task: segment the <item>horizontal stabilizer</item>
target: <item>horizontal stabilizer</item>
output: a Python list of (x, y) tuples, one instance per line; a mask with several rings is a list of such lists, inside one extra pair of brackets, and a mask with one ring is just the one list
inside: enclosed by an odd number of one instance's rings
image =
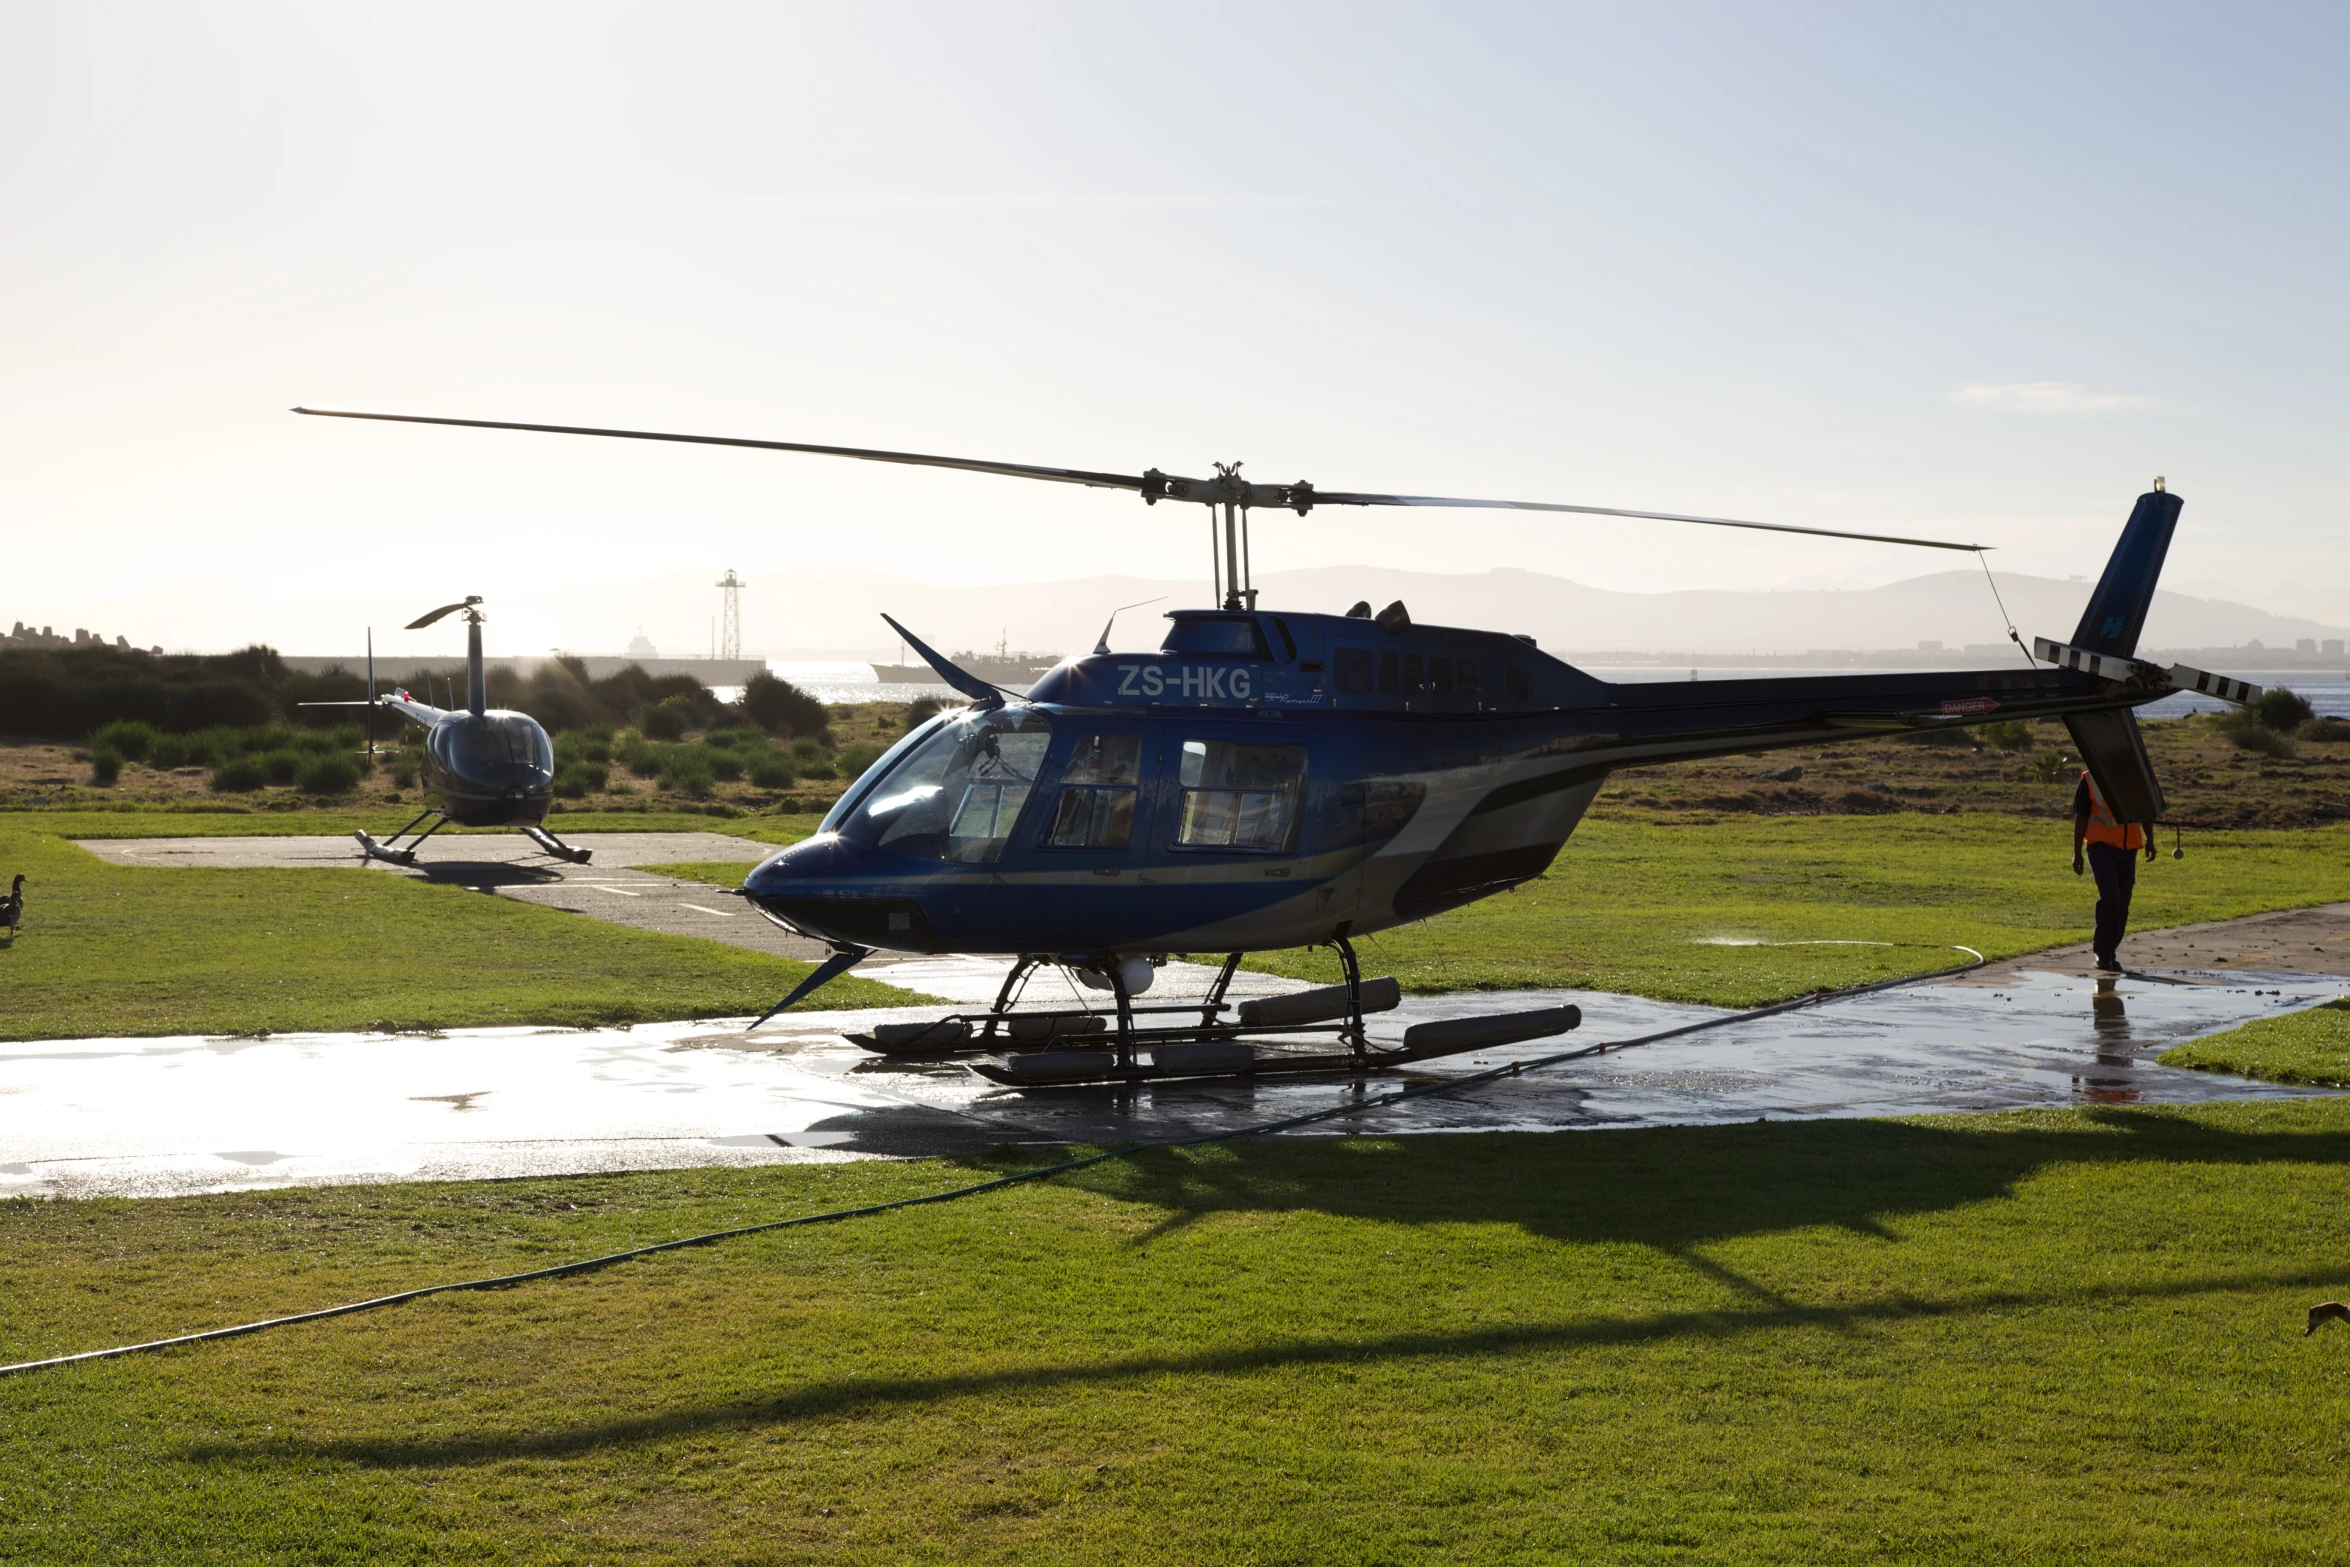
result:
[(2044, 638), (2034, 638), (2033, 655), (2043, 662), (2060, 668), (2071, 669), (2114, 681), (2163, 680), (2168, 677), (2161, 667), (2119, 655), (2097, 652), (2089, 649)]
[(2172, 685), (2182, 690), (2190, 690), (2233, 703), (2250, 705), (2258, 702), (2264, 694), (2264, 688), (2244, 681), (2195, 669), (2182, 665), (2172, 665), (2167, 672), (2167, 677)]
[(2118, 822), (2150, 824), (2162, 820), (2166, 805), (2133, 713), (2107, 710), (2067, 715), (2064, 721), (2094, 783)]

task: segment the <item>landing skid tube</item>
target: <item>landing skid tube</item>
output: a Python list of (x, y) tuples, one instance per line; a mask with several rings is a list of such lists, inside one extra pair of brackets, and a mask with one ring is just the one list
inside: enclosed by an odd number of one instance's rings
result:
[(552, 833), (537, 825), (529, 825), (521, 829), (524, 834), (548, 853), (574, 864), (587, 864), (591, 858), (592, 850), (565, 844)]
[(448, 822), (446, 817), (437, 820), (405, 846), (400, 846), (398, 840), (414, 829), (418, 823), (434, 813), (428, 809), (386, 839), (378, 840), (364, 830), (355, 831), (354, 835), (367, 858), (380, 859), (392, 864), (411, 866), (415, 863), (417, 847)]
[(1566, 1032), (1580, 1024), (1574, 1007), (1419, 1024), (1407, 1030), (1401, 1049), (1372, 1049), (1363, 1014), (1397, 1007), (1401, 990), (1391, 978), (1364, 983), (1352, 945), (1342, 932), (1333, 939), (1346, 977), (1345, 985), (1243, 1002), (1228, 1021), (1226, 996), (1243, 954), (1231, 953), (1201, 1001), (1137, 1006), (1113, 957), (1098, 963), (1113, 985), (1115, 1026), (1102, 1013), (1080, 1010), (1014, 1013), (1011, 1009), (1042, 957), (1025, 955), (1016, 962), (987, 1014), (954, 1014), (928, 1023), (889, 1025), (845, 1037), (871, 1051), (895, 1058), (940, 1060), (976, 1056), (964, 1064), (992, 1082), (1021, 1087), (1344, 1073), (1358, 1075), (1394, 1069), (1413, 1062)]

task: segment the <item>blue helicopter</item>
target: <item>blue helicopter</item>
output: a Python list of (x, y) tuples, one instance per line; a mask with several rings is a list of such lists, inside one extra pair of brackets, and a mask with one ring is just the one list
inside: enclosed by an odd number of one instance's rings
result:
[[(1112, 653), (1107, 639), (1015, 694), (964, 671), (894, 620), (887, 623), (970, 704), (918, 726), (853, 783), (812, 836), (757, 865), (740, 892), (769, 919), (833, 951), (768, 1017), (880, 950), (1011, 955), (1016, 963), (992, 1009), (855, 1036), (886, 1055), (973, 1055), (982, 1074), (1015, 1085), (1378, 1069), (1573, 1028), (1573, 1007), (1416, 1026), (1398, 1051), (1371, 1047), (1363, 1016), (1397, 1003), (1394, 981), (1362, 979), (1353, 940), (1518, 887), (1548, 868), (1612, 771), (1628, 766), (1900, 735), (2006, 719), (2059, 718), (2119, 819), (2158, 823), (2165, 805), (2131, 710), (2185, 688), (2248, 704), (2262, 693), (2244, 682), (2133, 656), (2183, 502), (2161, 483), (2138, 499), (2070, 643), (2038, 640), (2020, 668), (1624, 685), (1599, 679), (1541, 651), (1527, 636), (1414, 623), (1403, 603), (1330, 615), (1259, 606), (1249, 571), (1248, 513), (1335, 505), (1505, 508), (1673, 521), (1981, 553), (1977, 544), (1614, 508), (1352, 492), (1253, 483), (1222, 463), (1212, 479), (1106, 473), (797, 443), (404, 415), (335, 412), (334, 416), (806, 452), (1087, 485), (1209, 506), (1217, 516), (1216, 608), (1174, 610), (1156, 652)], [(1344, 985), (1228, 1006), (1226, 989), (1246, 953), (1311, 945), (1336, 949)], [(1024, 976), (1049, 963), (1110, 994), (1115, 1013), (1013, 1011)], [(1205, 999), (1156, 1007), (1140, 1001), (1170, 953), (1228, 954)]]
[[(488, 708), (479, 594), (426, 612), (404, 629), (421, 630), (460, 611), (468, 628), (467, 694), (464, 708), (440, 708), (414, 698), (403, 688), (379, 695), (374, 670), (371, 631), (368, 639), (368, 699), (355, 702), (309, 702), (302, 706), (362, 706), (370, 709), (372, 749), (372, 709), (386, 708), (425, 729), (422, 775), (425, 810), (385, 840), (359, 829), (354, 834), (365, 857), (405, 866), (415, 864), (418, 846), (443, 826), (515, 827), (548, 853), (576, 864), (587, 864), (593, 851), (564, 843), (543, 825), (553, 803), (554, 761), (552, 744), (542, 724), (526, 713)], [(429, 819), (432, 823), (404, 845), (398, 841)]]

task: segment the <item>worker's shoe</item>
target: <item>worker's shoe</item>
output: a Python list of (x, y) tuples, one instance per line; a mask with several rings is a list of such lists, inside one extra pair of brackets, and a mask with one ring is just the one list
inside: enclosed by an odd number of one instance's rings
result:
[(2120, 973), (2124, 971), (2123, 967), (2116, 956), (2110, 955), (2098, 955), (2095, 960), (2095, 967), (2102, 972)]

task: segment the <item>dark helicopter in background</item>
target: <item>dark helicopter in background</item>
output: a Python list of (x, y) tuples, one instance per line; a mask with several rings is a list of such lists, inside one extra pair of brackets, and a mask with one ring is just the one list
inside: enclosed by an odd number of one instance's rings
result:
[[(552, 743), (542, 724), (525, 712), (488, 709), (479, 594), (428, 612), (403, 629), (422, 630), (453, 613), (462, 612), (468, 628), (467, 694), (463, 709), (443, 709), (415, 699), (405, 689), (378, 695), (370, 635), (367, 701), (305, 704), (309, 706), (360, 706), (390, 709), (425, 729), (422, 777), (425, 810), (385, 840), (361, 830), (354, 834), (367, 857), (413, 866), (418, 846), (444, 825), (517, 828), (547, 852), (576, 864), (587, 863), (593, 851), (565, 844), (542, 826), (553, 804), (554, 760)], [(438, 818), (404, 846), (399, 840), (429, 818)]]
[[(1543, 874), (1613, 770), (1668, 761), (1886, 737), (2006, 719), (2060, 718), (2119, 820), (2157, 823), (2165, 805), (2131, 710), (2185, 688), (2255, 702), (2257, 687), (2133, 656), (2183, 502), (2161, 484), (2139, 498), (2070, 643), (2039, 641), (2019, 669), (1612, 684), (1543, 653), (1522, 635), (1415, 624), (1403, 604), (1332, 615), (1260, 607), (1249, 575), (1248, 513), (1334, 505), (1498, 508), (1662, 520), (1982, 553), (1976, 544), (1613, 508), (1318, 490), (1309, 484), (1255, 484), (1221, 463), (1213, 479), (1094, 472), (801, 443), (385, 414), (334, 416), (805, 452), (1128, 490), (1145, 499), (1204, 503), (1217, 515), (1216, 608), (1176, 610), (1158, 651), (1068, 659), (1022, 695), (983, 682), (890, 622), (947, 683), (974, 700), (911, 731), (845, 792), (815, 835), (762, 861), (741, 893), (774, 922), (831, 946), (834, 954), (777, 1011), (879, 950), (1011, 954), (1017, 964), (992, 1011), (854, 1037), (888, 1054), (948, 1053), (1023, 1043), (1079, 1046), (1003, 1054), (977, 1068), (1004, 1083), (1082, 1082), (1377, 1067), (1562, 1031), (1575, 1009), (1418, 1026), (1397, 1052), (1367, 1047), (1364, 1010), (1394, 1003), (1394, 982), (1361, 980), (1351, 940), (1485, 898)], [(1223, 990), (1246, 952), (1331, 945), (1347, 981), (1325, 992), (1243, 1003), (1227, 1021)], [(1115, 996), (1117, 1030), (1091, 1014), (1011, 1014), (1016, 985), (1037, 964), (1055, 964)], [(1205, 1002), (1137, 1005), (1168, 954), (1229, 953)], [(1315, 1029), (1337, 1033), (1343, 1052), (1300, 1054), (1288, 1048)], [(1145, 1013), (1197, 1014), (1159, 1028), (1137, 1024)]]

